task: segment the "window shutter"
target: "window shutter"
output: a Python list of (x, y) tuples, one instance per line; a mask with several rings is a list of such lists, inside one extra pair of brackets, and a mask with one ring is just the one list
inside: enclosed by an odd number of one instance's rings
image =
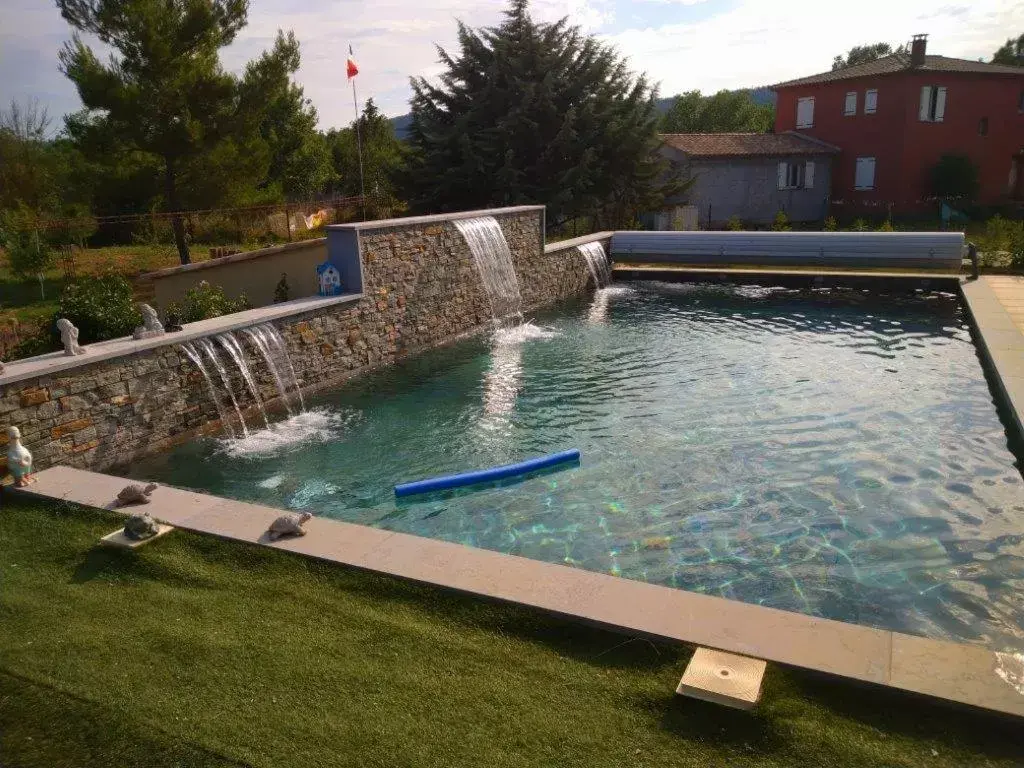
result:
[(919, 120), (924, 121), (928, 121), (931, 98), (931, 86), (923, 86), (921, 89), (920, 103), (919, 108)]
[(875, 158), (871, 157), (864, 157), (856, 159), (855, 185), (855, 189), (862, 190), (872, 189), (874, 186)]
[(877, 109), (877, 99), (878, 93), (876, 89), (866, 90), (865, 97), (864, 110), (865, 114), (874, 114)]
[(786, 162), (778, 162), (778, 189), (786, 189), (788, 167)]
[(937, 87), (937, 93), (936, 100), (935, 121), (939, 122), (943, 121), (946, 102), (946, 87)]
[(813, 188), (814, 170), (815, 165), (814, 161), (807, 161), (805, 165), (804, 186), (807, 190)]
[(814, 97), (806, 97), (798, 99), (797, 104), (797, 128), (813, 127)]
[(850, 116), (851, 115), (855, 115), (857, 111), (857, 91), (852, 91), (846, 93), (844, 108), (844, 115)]

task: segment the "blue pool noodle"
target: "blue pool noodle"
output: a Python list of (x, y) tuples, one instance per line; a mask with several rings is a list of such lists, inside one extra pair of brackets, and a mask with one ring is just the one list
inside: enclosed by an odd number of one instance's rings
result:
[(518, 463), (494, 467), (486, 469), (399, 484), (394, 487), (395, 497), (401, 497), (456, 488), (474, 484), (489, 482), (520, 475), (566, 462), (579, 461), (581, 452), (577, 449), (572, 449), (523, 461)]

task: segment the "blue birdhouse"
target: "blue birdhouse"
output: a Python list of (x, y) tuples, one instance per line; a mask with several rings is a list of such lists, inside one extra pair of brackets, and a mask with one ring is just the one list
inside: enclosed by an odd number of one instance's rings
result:
[(325, 262), (322, 264), (318, 265), (316, 269), (318, 278), (319, 291), (319, 295), (324, 296), (336, 296), (342, 294), (341, 277), (338, 268), (329, 262)]

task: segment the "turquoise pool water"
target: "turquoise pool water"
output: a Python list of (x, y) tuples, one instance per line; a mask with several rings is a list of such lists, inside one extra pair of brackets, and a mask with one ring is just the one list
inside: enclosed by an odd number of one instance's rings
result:
[[(201, 440), (132, 467), (132, 474), (232, 497), (519, 555), (846, 621), (996, 646), (1020, 646), (1024, 613), (1024, 502), (1022, 484), (956, 298), (948, 295), (882, 296), (867, 293), (636, 283), (605, 289), (586, 301), (535, 318), (533, 326), (444, 348), (352, 383), (309, 404), (312, 412), (243, 441)], [(499, 487), (395, 502), (394, 483), (504, 463), (573, 447), (582, 450), (582, 465)]]

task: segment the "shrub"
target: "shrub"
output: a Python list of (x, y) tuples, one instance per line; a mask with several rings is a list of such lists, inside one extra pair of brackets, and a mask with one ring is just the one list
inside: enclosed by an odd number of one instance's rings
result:
[(852, 231), (863, 232), (868, 231), (869, 227), (866, 221), (861, 218), (857, 218), (851, 226)]
[(891, 232), (895, 231), (893, 226), (891, 222), (887, 218), (878, 228), (877, 232)]
[(1010, 250), (1015, 238), (1022, 230), (1022, 224), (1004, 218), (997, 214), (986, 222), (985, 235), (985, 240), (989, 249), (994, 250)]
[(181, 323), (188, 323), (251, 309), (251, 305), (244, 293), (234, 300), (229, 299), (225, 294), (223, 288), (202, 281), (195, 287), (188, 290), (182, 302), (172, 302), (167, 309), (168, 315), (172, 315)]
[[(70, 283), (65, 289), (60, 300), (60, 308), (56, 316), (68, 318), (80, 331), (79, 343), (86, 344), (130, 335), (135, 327), (141, 324), (142, 319), (134, 300), (132, 287), (126, 279), (119, 275), (104, 275)], [(56, 336), (55, 326), (51, 332)]]
[(6, 211), (0, 218), (0, 247), (4, 248), (11, 271), (21, 280), (39, 279), (42, 292), (42, 274), (49, 267), (53, 260), (53, 252), (49, 244), (34, 224), (31, 212), (23, 207), (15, 211)]
[(772, 231), (790, 231), (792, 228), (790, 221), (785, 211), (779, 210), (775, 216), (773, 223), (771, 227)]
[(973, 199), (977, 193), (979, 185), (978, 176), (978, 168), (968, 156), (962, 154), (950, 153), (942, 156), (939, 160), (930, 170), (930, 185), (932, 194), (939, 199)]
[(738, 215), (732, 215), (728, 220), (726, 226), (729, 231), (742, 231), (744, 228), (742, 220)]
[(1024, 267), (1024, 229), (1018, 228), (1014, 232), (1011, 237), (1008, 247), (1011, 255), (1011, 262), (1014, 267)]
[(838, 224), (836, 218), (833, 216), (828, 216), (825, 221), (823, 230), (827, 232), (833, 232), (838, 231)]

